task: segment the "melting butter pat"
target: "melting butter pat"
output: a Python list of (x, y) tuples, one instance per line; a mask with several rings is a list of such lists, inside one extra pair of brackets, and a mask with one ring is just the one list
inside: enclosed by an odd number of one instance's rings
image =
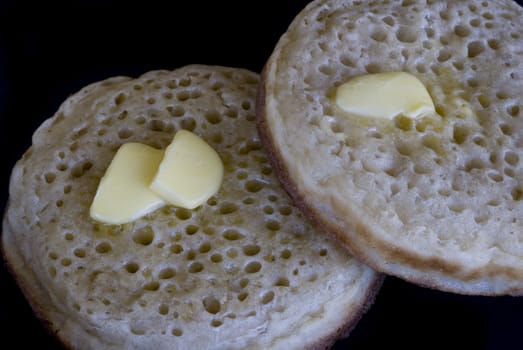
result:
[(167, 148), (157, 173), (150, 186), (153, 191), (170, 203), (176, 206), (192, 209), (202, 204), (218, 191), (223, 178), (223, 165), (219, 156), (214, 149), (194, 133), (184, 130), (180, 130), (176, 134), (171, 143)]
[(411, 118), (418, 118), (428, 114), (435, 113), (435, 109), (432, 99), (425, 87), (417, 77), (405, 72), (390, 72), (358, 76), (351, 79), (337, 88), (335, 98), (337, 105), (345, 112), (362, 117), (366, 117), (392, 119), (398, 115), (402, 115)]
[(118, 150), (101, 180), (90, 209), (91, 218), (110, 224), (123, 224), (134, 220), (161, 207), (165, 204), (163, 199), (151, 190), (149, 186), (162, 160), (164, 152), (140, 143), (128, 143), (121, 146)]

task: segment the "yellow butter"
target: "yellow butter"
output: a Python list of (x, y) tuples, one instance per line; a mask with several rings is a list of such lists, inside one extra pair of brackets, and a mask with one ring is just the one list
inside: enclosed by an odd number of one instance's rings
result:
[(157, 173), (150, 186), (153, 191), (171, 204), (189, 209), (195, 208), (205, 202), (219, 190), (223, 177), (223, 165), (219, 156), (213, 148), (208, 145), (205, 141), (193, 133), (185, 130), (180, 130), (176, 134), (171, 143), (167, 148)]
[(90, 209), (91, 217), (101, 222), (112, 224), (123, 224), (134, 220), (164, 205), (164, 200), (150, 189), (149, 186), (158, 168), (163, 156), (163, 151), (138, 143), (128, 143), (121, 146), (118, 150), (101, 180)]
[(389, 72), (358, 76), (351, 79), (338, 87), (336, 91), (335, 100), (339, 108), (346, 112), (357, 116), (364, 117), (391, 119), (399, 115), (401, 115), (411, 118), (418, 118), (428, 114), (435, 113), (435, 108), (431, 97), (425, 87), (417, 77), (405, 72)]

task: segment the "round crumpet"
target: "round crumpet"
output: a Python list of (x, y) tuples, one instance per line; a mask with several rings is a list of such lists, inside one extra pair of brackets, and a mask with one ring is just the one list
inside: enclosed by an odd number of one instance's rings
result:
[[(474, 0), (462, 1), (373, 1), (317, 0), (309, 4), (294, 20), (275, 48), (264, 69), (257, 107), (258, 127), (271, 159), (285, 187), (304, 212), (329, 232), (352, 253), (377, 270), (431, 288), (466, 294), (494, 295), (523, 294), (523, 9), (515, 2), (507, 0), (487, 1)], [(391, 119), (369, 118), (362, 120), (338, 107), (333, 98), (339, 86), (355, 76), (386, 72), (407, 72), (419, 79), (428, 91), (435, 105), (435, 112), (414, 120), (401, 115)], [(384, 101), (370, 97), (371, 103), (380, 104)]]
[[(243, 69), (213, 66), (191, 65), (172, 71), (152, 71), (138, 78), (116, 77), (89, 85), (67, 99), (54, 116), (43, 123), (33, 136), (33, 144), (15, 166), (12, 173), (8, 205), (3, 222), (2, 251), (6, 262), (36, 313), (68, 349), (317, 349), (327, 347), (348, 333), (373, 301), (383, 277), (359, 262), (309, 223), (283, 190), (267, 159), (256, 131), (254, 108), (259, 75)], [(111, 225), (91, 219), (89, 210), (100, 181), (117, 150), (125, 143), (135, 142), (165, 150), (178, 130), (187, 130), (199, 136), (217, 152), (224, 165), (223, 181), (218, 192), (203, 204), (192, 210), (166, 205), (130, 223)]]

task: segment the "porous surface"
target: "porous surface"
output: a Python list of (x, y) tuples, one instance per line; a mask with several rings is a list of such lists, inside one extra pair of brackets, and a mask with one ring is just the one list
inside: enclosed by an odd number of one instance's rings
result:
[[(523, 10), (513, 1), (415, 1), (359, 1), (319, 0), (311, 3), (298, 15), (278, 43), (264, 70), (257, 108), (258, 125), (279, 176), (300, 207), (312, 217), (354, 254), (376, 269), (421, 285), (458, 293), (494, 295), (523, 293)], [(357, 118), (341, 111), (332, 100), (336, 87), (356, 75), (390, 71), (406, 71), (418, 77), (427, 88), (435, 104), (437, 113), (415, 121), (400, 116), (391, 121)]]
[[(254, 99), (259, 79), (257, 74), (241, 69), (194, 65), (171, 71), (154, 71), (137, 78), (117, 77), (89, 85), (66, 100), (53, 117), (45, 121), (33, 136), (33, 144), (13, 169), (8, 207), (3, 222), (2, 246), (5, 259), (35, 311), (67, 347), (78, 349), (292, 349), (327, 347), (352, 328), (373, 299), (382, 279), (379, 275), (353, 258), (308, 223), (280, 186), (263, 150), (255, 128)], [(122, 225), (107, 225), (90, 219), (89, 208), (100, 180), (119, 146), (127, 142), (140, 142), (162, 150), (170, 143), (175, 132), (182, 129), (190, 130), (206, 140), (218, 153), (224, 164), (224, 182), (218, 193), (195, 210), (166, 206), (136, 221)]]

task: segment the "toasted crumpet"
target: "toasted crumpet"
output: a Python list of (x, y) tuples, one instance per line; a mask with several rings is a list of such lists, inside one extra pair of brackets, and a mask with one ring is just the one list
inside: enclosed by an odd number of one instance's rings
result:
[[(285, 187), (303, 211), (334, 236), (352, 253), (377, 270), (425, 286), (458, 293), (490, 295), (523, 294), (523, 9), (515, 2), (506, 0), (488, 1), (361, 1), (319, 0), (311, 3), (297, 16), (279, 41), (264, 69), (257, 107), (258, 126), (275, 168)], [(403, 71), (413, 74), (426, 86), (436, 106), (436, 113), (416, 120), (399, 117), (394, 120), (371, 118), (364, 120), (347, 114), (337, 107), (332, 98), (337, 87), (358, 74)]]
[[(45, 121), (33, 136), (33, 144), (14, 167), (10, 184), (10, 197), (3, 224), (2, 249), (6, 261), (35, 312), (66, 347), (73, 349), (293, 349), (328, 347), (353, 328), (379, 289), (383, 277), (354, 259), (326, 235), (315, 229), (294, 205), (280, 185), (267, 159), (256, 131), (254, 109), (259, 76), (246, 70), (224, 67), (192, 65), (173, 71), (152, 71), (138, 78), (116, 77), (89, 85), (67, 99), (52, 118)], [(216, 150), (224, 164), (224, 178), (220, 190), (204, 204), (192, 210), (167, 205), (133, 222), (121, 225), (108, 225), (93, 220), (88, 213), (99, 182), (117, 149), (124, 143), (136, 141), (162, 150), (170, 143), (175, 132), (183, 129), (193, 131)]]

